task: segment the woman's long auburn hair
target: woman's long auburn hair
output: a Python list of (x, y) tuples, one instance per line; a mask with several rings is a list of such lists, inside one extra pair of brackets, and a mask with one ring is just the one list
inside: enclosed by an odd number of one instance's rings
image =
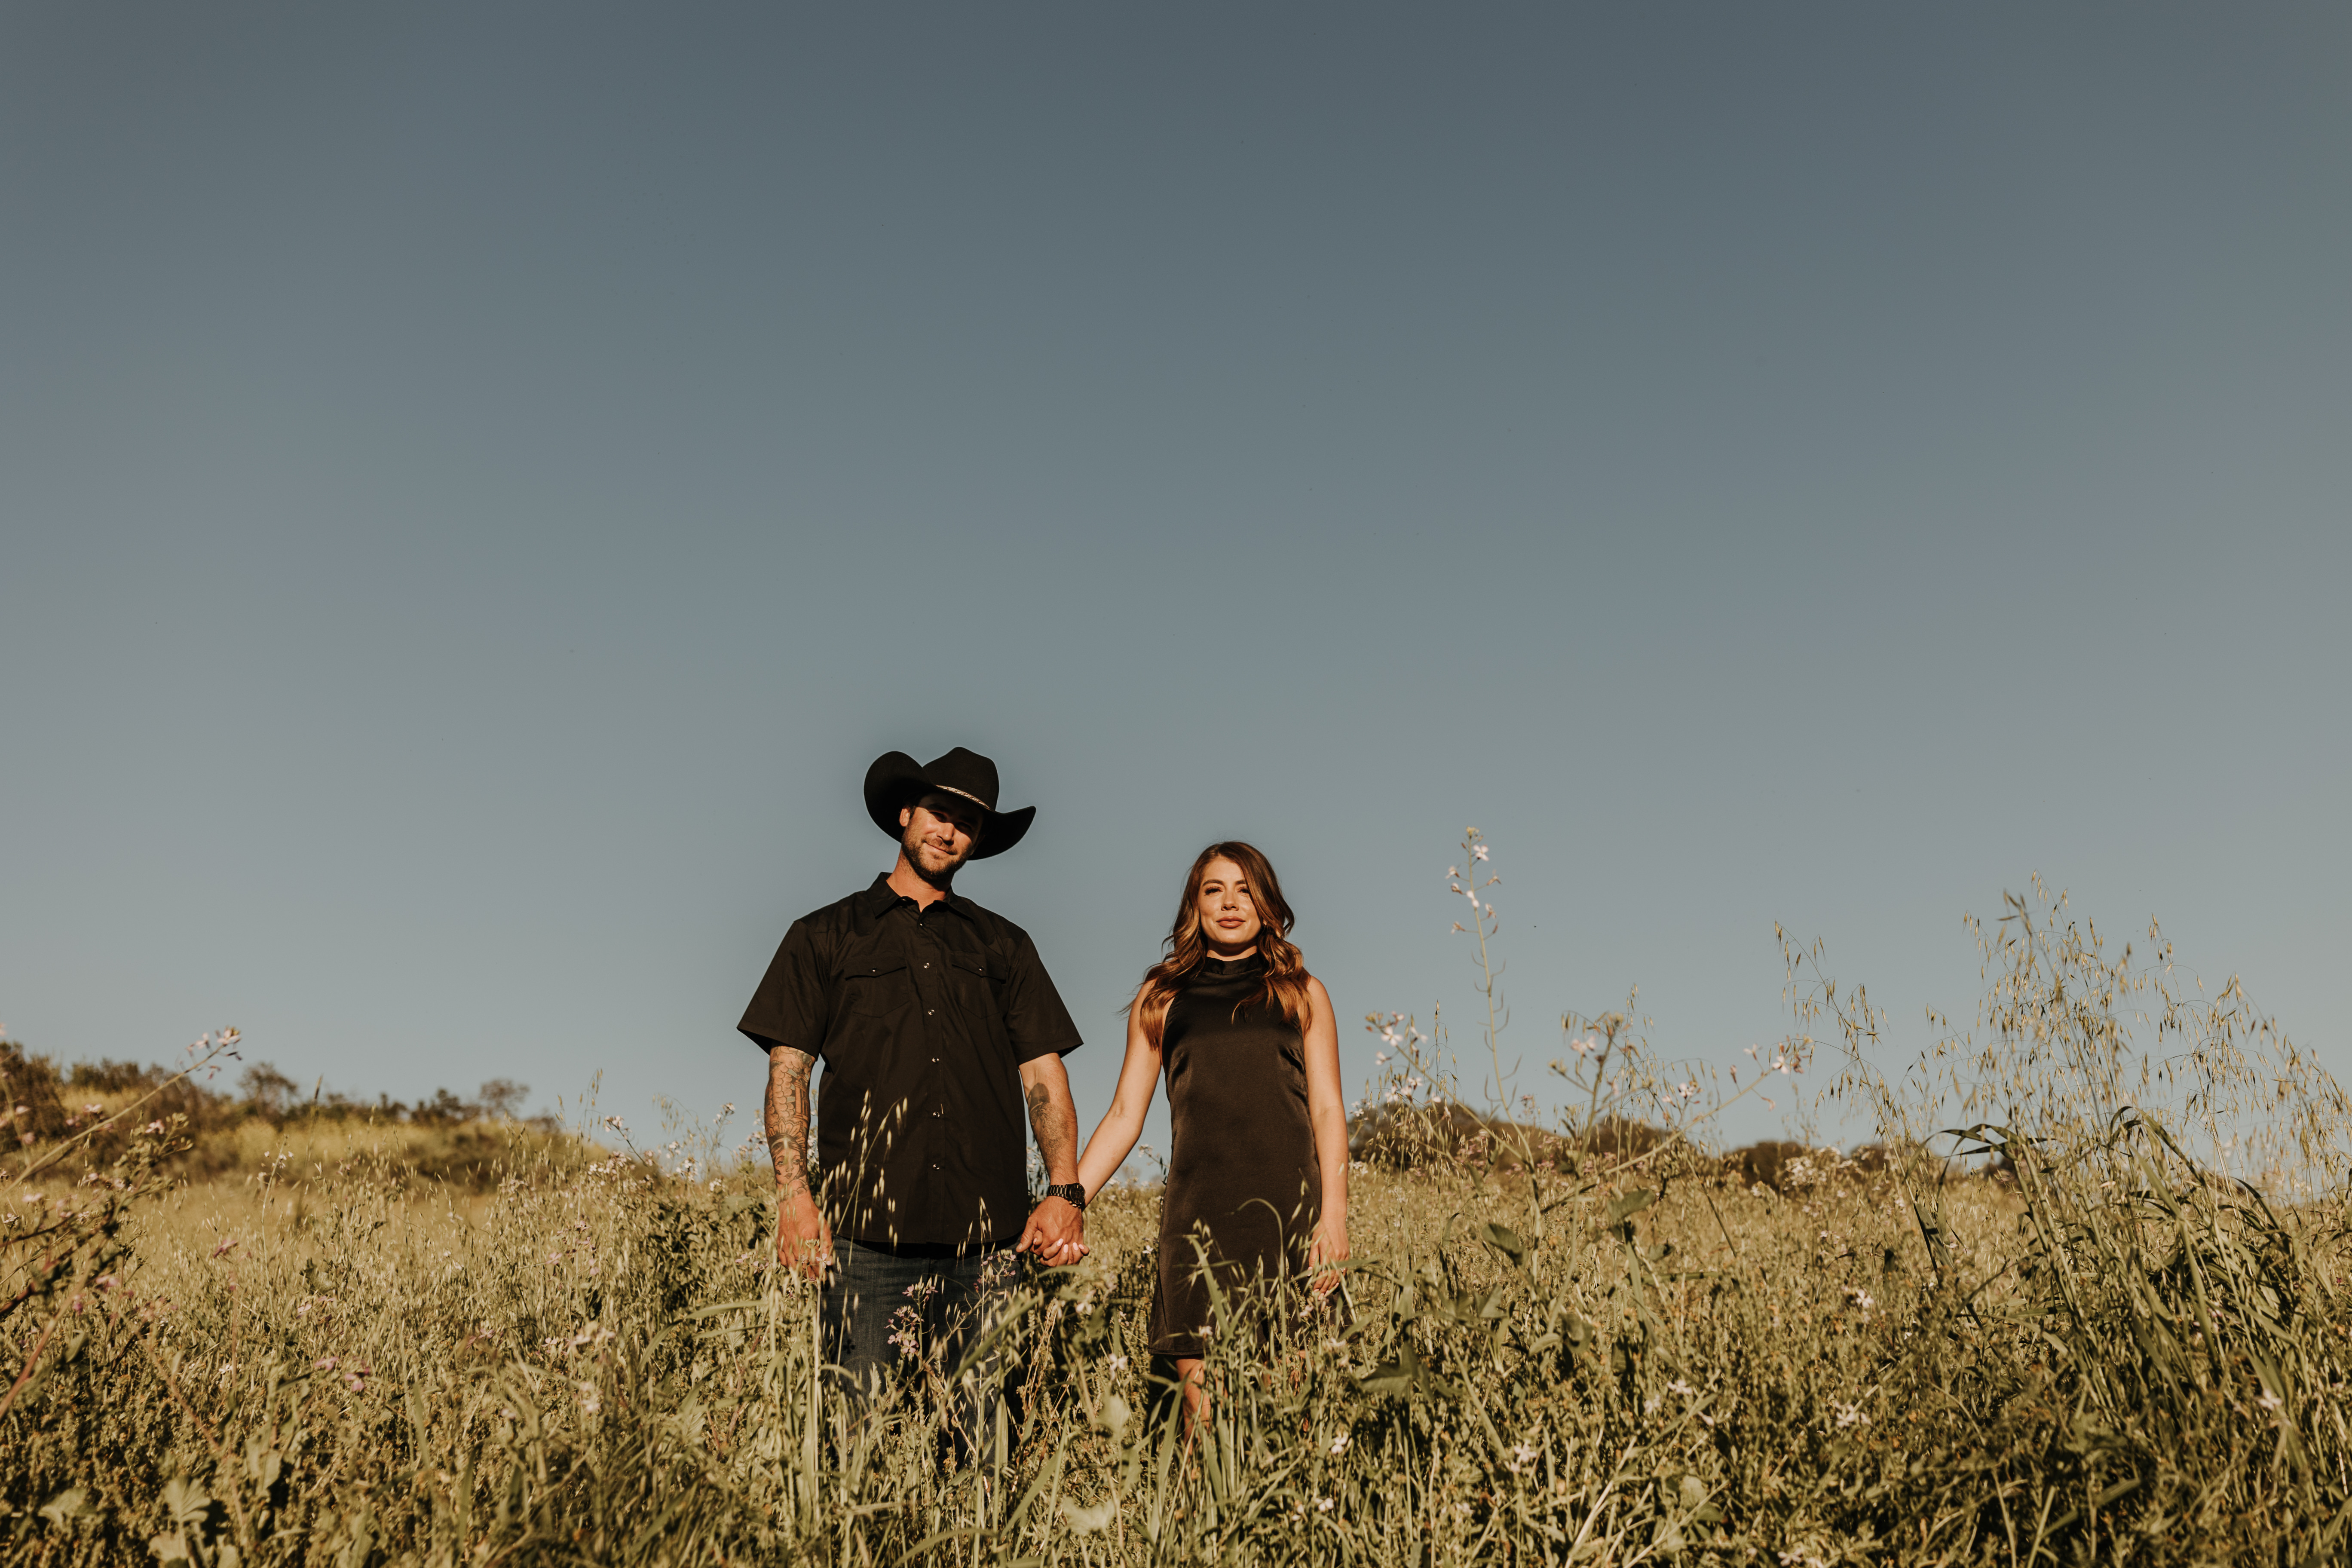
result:
[(1141, 1006), (1150, 1036), (1156, 1040), (1174, 997), (1208, 955), (1197, 901), (1207, 868), (1221, 858), (1239, 867), (1262, 921), (1256, 945), (1266, 964), (1262, 989), (1238, 1005), (1234, 1014), (1261, 1002), (1278, 1006), (1287, 1021), (1303, 1033), (1312, 1015), (1306, 970), (1299, 949), (1286, 938), (1296, 921), (1269, 861), (1255, 847), (1241, 841), (1221, 841), (1206, 847), (1192, 865), (1171, 935), (1166, 939), (1167, 956), (1149, 970), (1135, 1005)]

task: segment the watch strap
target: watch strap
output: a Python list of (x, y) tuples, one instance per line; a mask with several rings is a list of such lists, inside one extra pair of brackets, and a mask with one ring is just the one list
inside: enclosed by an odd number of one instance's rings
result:
[(1045, 1197), (1060, 1198), (1084, 1212), (1087, 1202), (1085, 1189), (1082, 1184), (1074, 1183), (1048, 1185), (1044, 1190)]

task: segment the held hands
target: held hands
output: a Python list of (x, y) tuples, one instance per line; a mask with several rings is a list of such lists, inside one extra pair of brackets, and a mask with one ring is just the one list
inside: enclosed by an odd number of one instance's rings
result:
[(782, 1267), (821, 1284), (826, 1269), (835, 1262), (829, 1226), (811, 1194), (804, 1188), (780, 1198), (776, 1254)]
[(1034, 1210), (1015, 1250), (1033, 1253), (1048, 1268), (1076, 1263), (1089, 1252), (1084, 1241), (1084, 1215), (1076, 1205), (1060, 1197), (1047, 1197)]
[(1327, 1295), (1339, 1285), (1343, 1275), (1340, 1267), (1349, 1259), (1349, 1250), (1345, 1219), (1327, 1214), (1318, 1223), (1313, 1237), (1309, 1255), (1310, 1288), (1318, 1295)]

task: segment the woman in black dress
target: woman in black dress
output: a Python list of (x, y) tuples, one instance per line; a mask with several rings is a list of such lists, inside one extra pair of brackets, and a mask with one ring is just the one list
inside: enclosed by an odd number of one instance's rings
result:
[(1130, 1006), (1125, 1060), (1111, 1107), (1087, 1144), (1078, 1176), (1090, 1196), (1113, 1176), (1136, 1143), (1160, 1071), (1167, 1073), (1172, 1123), (1150, 1331), (1152, 1351), (1173, 1360), (1192, 1416), (1202, 1410), (1197, 1381), (1213, 1310), (1204, 1256), (1222, 1291), (1304, 1277), (1318, 1293), (1330, 1290), (1347, 1257), (1347, 1131), (1331, 1000), (1286, 936), (1295, 921), (1265, 856), (1246, 843), (1213, 843), (1193, 862), (1164, 960), (1149, 971)]

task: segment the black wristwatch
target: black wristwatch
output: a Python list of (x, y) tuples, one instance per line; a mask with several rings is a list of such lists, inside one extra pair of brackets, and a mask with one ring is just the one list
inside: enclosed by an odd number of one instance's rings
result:
[(1043, 1195), (1048, 1198), (1060, 1198), (1071, 1204), (1083, 1214), (1087, 1205), (1086, 1190), (1081, 1183), (1047, 1185), (1045, 1189)]

